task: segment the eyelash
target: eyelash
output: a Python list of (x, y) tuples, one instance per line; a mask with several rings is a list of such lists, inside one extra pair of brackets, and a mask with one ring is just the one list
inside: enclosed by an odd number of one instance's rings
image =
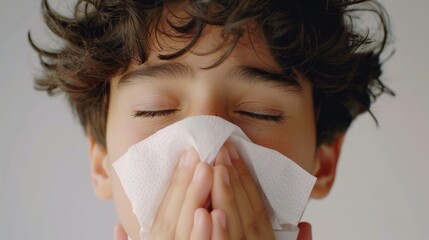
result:
[(158, 116), (167, 116), (179, 110), (175, 109), (166, 109), (168, 110), (152, 111), (136, 111), (133, 115), (133, 117), (150, 117), (152, 118)]
[[(255, 119), (269, 121), (278, 122), (282, 122), (286, 119), (281, 115), (266, 115), (243, 111), (238, 111), (236, 112), (242, 115)], [(168, 116), (180, 110), (176, 109), (166, 109), (168, 110), (152, 111), (138, 111), (133, 114), (133, 117), (149, 117), (153, 118), (159, 116)]]
[(284, 121), (284, 117), (281, 115), (267, 115), (259, 114), (251, 112), (242, 111), (238, 111), (239, 114), (250, 117), (256, 119), (268, 121), (278, 122), (282, 122)]

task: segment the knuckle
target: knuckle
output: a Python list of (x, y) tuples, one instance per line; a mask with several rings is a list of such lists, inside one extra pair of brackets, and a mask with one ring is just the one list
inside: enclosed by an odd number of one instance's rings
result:
[(239, 175), (245, 177), (252, 177), (250, 171), (246, 165), (242, 160), (238, 161), (235, 161), (235, 165), (234, 166), (238, 174)]
[(268, 212), (266, 208), (264, 207), (260, 209), (257, 213), (256, 218), (261, 220), (262, 221), (269, 221), (270, 217)]
[(252, 237), (260, 237), (261, 235), (259, 229), (259, 225), (257, 221), (253, 219), (246, 224), (245, 228), (245, 232), (252, 234)]

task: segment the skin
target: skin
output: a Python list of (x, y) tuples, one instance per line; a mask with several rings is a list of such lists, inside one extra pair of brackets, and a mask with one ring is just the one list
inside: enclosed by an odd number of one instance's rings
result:
[[(121, 222), (126, 232), (134, 239), (138, 239), (140, 226), (132, 212), (130, 203), (111, 164), (121, 157), (129, 147), (151, 135), (162, 128), (187, 117), (198, 115), (217, 115), (239, 126), (254, 143), (276, 150), (294, 161), (307, 171), (318, 177), (312, 196), (319, 198), (325, 196), (329, 191), (333, 183), (338, 158), (344, 137), (340, 134), (332, 143), (316, 146), (316, 134), (312, 90), (310, 83), (302, 77), (297, 78), (301, 88), (289, 86), (280, 88), (267, 81), (249, 81), (249, 78), (235, 73), (243, 67), (255, 68), (272, 73), (280, 73), (281, 70), (271, 55), (264, 40), (257, 30), (249, 30), (249, 34), (245, 34), (230, 56), (218, 66), (210, 69), (201, 69), (212, 65), (223, 54), (222, 50), (206, 55), (200, 55), (216, 48), (222, 41), (219, 27), (207, 27), (198, 42), (191, 51), (178, 58), (169, 61), (159, 60), (158, 55), (173, 52), (183, 47), (187, 42), (169, 38), (161, 38), (162, 46), (155, 44), (149, 52), (149, 60), (142, 65), (132, 64), (124, 74), (114, 77), (111, 81), (106, 140), (106, 147), (101, 146), (88, 136), (91, 158), (91, 169), (94, 188), (97, 195), (103, 199), (113, 199)], [(200, 162), (197, 155), (191, 151), (188, 157), (182, 156), (173, 176), (173, 180), (159, 209), (149, 239), (161, 238), (166, 239), (262, 239), (275, 239), (259, 192), (245, 165), (232, 144), (227, 143), (218, 154), (214, 167)], [(168, 62), (174, 62), (186, 65), (189, 70), (185, 73), (173, 73), (161, 75), (124, 77), (137, 70), (161, 65)], [(252, 118), (249, 112), (262, 115), (283, 116), (282, 121), (278, 122)], [(141, 111), (164, 111), (173, 110), (167, 115), (159, 115), (152, 117), (135, 114)], [(311, 239), (311, 229), (304, 223), (300, 239)], [(213, 209), (203, 208), (210, 198)]]

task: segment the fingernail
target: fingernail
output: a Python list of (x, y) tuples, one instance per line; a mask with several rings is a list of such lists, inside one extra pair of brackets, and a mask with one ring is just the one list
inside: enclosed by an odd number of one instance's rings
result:
[(203, 216), (202, 215), (201, 209), (196, 209), (194, 215), (194, 226), (201, 225)]
[(196, 181), (202, 179), (204, 175), (203, 163), (198, 163), (200, 164), (197, 164), (193, 177), (192, 181)]
[(181, 167), (187, 167), (191, 165), (192, 165), (193, 159), (193, 154), (191, 149), (187, 149), (183, 155), (180, 163), (181, 165)]
[(224, 183), (228, 186), (230, 186), (230, 182), (227, 170), (225, 169), (226, 170), (222, 171), (222, 176)]
[(228, 147), (229, 155), (230, 155), (232, 159), (238, 159), (239, 157), (238, 153), (234, 145), (232, 144), (231, 143)]

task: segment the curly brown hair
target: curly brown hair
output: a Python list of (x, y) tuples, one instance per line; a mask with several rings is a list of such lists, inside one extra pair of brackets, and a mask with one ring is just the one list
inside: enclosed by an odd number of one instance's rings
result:
[[(95, 141), (105, 146), (105, 139), (110, 83), (112, 77), (125, 71), (130, 64), (136, 60), (141, 64), (147, 60), (150, 34), (167, 34), (171, 37), (188, 37), (189, 41), (186, 47), (168, 55), (160, 55), (159, 59), (173, 59), (189, 51), (198, 40), (205, 26), (210, 25), (223, 26), (223, 36), (225, 40), (221, 47), (227, 46), (228, 50), (214, 66), (221, 63), (234, 48), (250, 22), (255, 22), (261, 28), (271, 53), (282, 69), (285, 77), (296, 77), (297, 73), (301, 74), (312, 83), (316, 115), (317, 143), (328, 143), (339, 133), (345, 132), (353, 120), (360, 114), (369, 110), (371, 103), (382, 93), (394, 94), (380, 80), (382, 62), (380, 58), (388, 39), (388, 17), (383, 7), (376, 2), (368, 0), (173, 0), (79, 0), (75, 5), (73, 16), (66, 17), (53, 10), (46, 0), (42, 0), (42, 11), (45, 23), (54, 34), (64, 40), (63, 46), (53, 50), (43, 49), (34, 44), (29, 32), (29, 42), (38, 53), (44, 69), (42, 77), (36, 79), (36, 88), (47, 91), (50, 95), (60, 91), (66, 93), (73, 110), (77, 113), (85, 130), (94, 137)], [(355, 24), (361, 13), (372, 13), (376, 18), (377, 28), (372, 28)], [(187, 14), (187, 17), (175, 16), (181, 21), (171, 21), (166, 16), (166, 12), (172, 13), (171, 9), (180, 5)]]

